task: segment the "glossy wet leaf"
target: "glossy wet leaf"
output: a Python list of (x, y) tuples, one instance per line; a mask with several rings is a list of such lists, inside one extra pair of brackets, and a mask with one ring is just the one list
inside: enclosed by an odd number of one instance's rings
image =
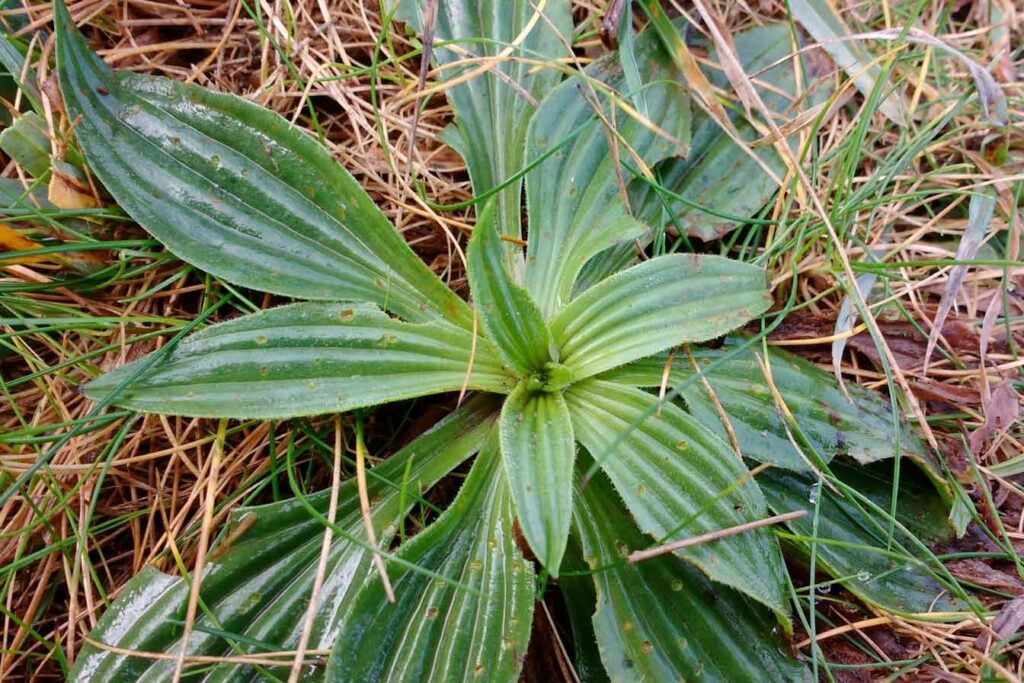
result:
[[(773, 382), (803, 434), (826, 461), (838, 454), (845, 454), (863, 463), (893, 457), (896, 445), (889, 402), (882, 393), (866, 389), (852, 382), (847, 384), (852, 400), (846, 399), (833, 375), (794, 354), (770, 348), (767, 357)], [(740, 350), (747, 339), (732, 337), (718, 349), (692, 348), (695, 359), (727, 416), (745, 457), (795, 470), (809, 470), (809, 464), (795, 449), (786, 434), (785, 419), (753, 354), (762, 352), (759, 344)], [(679, 352), (674, 356), (668, 381), (668, 387), (678, 388), (688, 410), (705, 426), (724, 439), (729, 439), (721, 417), (708, 393), (693, 371), (685, 353)], [(606, 373), (603, 378), (646, 388), (661, 387), (668, 354), (660, 354)], [(900, 451), (918, 461), (929, 457), (919, 437), (903, 424), (899, 435)]]
[[(479, 196), (511, 178), (523, 168), (527, 126), (539, 102), (561, 78), (561, 71), (550, 66), (557, 60), (567, 57), (573, 29), (569, 3), (560, 1), (539, 3), (528, 0), (448, 0), (432, 3), (428, 0), (402, 0), (397, 5), (396, 18), (422, 33), (426, 22), (422, 14), (430, 4), (436, 5), (437, 17), (434, 33), (433, 62), (442, 68), (437, 77), (444, 83), (459, 78), (488, 62), (490, 68), (461, 83), (444, 88), (455, 115), (455, 122), (442, 132), (443, 140), (461, 154), (466, 161), (475, 195)], [(521, 236), (521, 179), (497, 194), (498, 230), (504, 235)], [(511, 258), (509, 262), (518, 271), (522, 264)], [(394, 7), (396, 0), (388, 0), (388, 5)]]
[(524, 382), (509, 396), (502, 409), (500, 422), (501, 454), (522, 532), (537, 558), (553, 577), (557, 577), (568, 538), (572, 512), (572, 483), (575, 448), (573, 429), (565, 399), (560, 392), (530, 391)]
[[(812, 545), (816, 546), (817, 568), (840, 580), (845, 588), (862, 600), (887, 610), (903, 613), (945, 612), (963, 609), (964, 605), (950, 595), (918, 562), (923, 559), (920, 550), (908, 542), (908, 537), (897, 529), (894, 538), (897, 544), (890, 548), (888, 538), (889, 520), (882, 515), (859, 509), (824, 486), (816, 488), (813, 474), (770, 469), (759, 476), (758, 480), (770, 507), (778, 512), (805, 508), (809, 515), (786, 523), (791, 532), (800, 538), (787, 540), (786, 544), (808, 561)], [(897, 519), (925, 544), (948, 539), (953, 534), (947, 518), (947, 508), (933, 487), (906, 468), (899, 491)], [(843, 481), (887, 511), (890, 507), (892, 491), (891, 466), (883, 469), (845, 465), (836, 461), (832, 467)], [(817, 535), (813, 526), (814, 499), (820, 495)], [(900, 550), (900, 544), (910, 551)]]
[(91, 170), (125, 212), (182, 259), (214, 275), (249, 288), (298, 298), (373, 302), (406, 319), (416, 321), (447, 319), (469, 328), (472, 320), (468, 307), (436, 277), (412, 251), (362, 188), (318, 142), (274, 113), (244, 99), (169, 79), (112, 71), (88, 47), (59, 3), (56, 12), (58, 77), (69, 118), (76, 121), (75, 136), (87, 156)]
[[(592, 380), (572, 386), (566, 393), (576, 437), (607, 474), (640, 528), (661, 543), (716, 531), (766, 517), (765, 502), (755, 482), (746, 477), (747, 469), (723, 442), (677, 406), (666, 402), (656, 414), (657, 399), (645, 392), (616, 383)], [(762, 529), (681, 550), (677, 553), (715, 581), (731, 586), (771, 608), (788, 624), (781, 553), (771, 531)]]
[(593, 618), (594, 630), (604, 665), (612, 680), (677, 681), (813, 681), (808, 669), (791, 655), (772, 614), (761, 605), (734, 590), (712, 583), (703, 574), (675, 556), (667, 555), (630, 565), (625, 559), (629, 552), (646, 547), (648, 541), (619, 502), (616, 492), (603, 475), (596, 476), (578, 491), (574, 518), (597, 590), (598, 602)]
[(471, 332), (444, 322), (410, 323), (394, 319), (370, 304), (336, 304), (307, 302), (271, 309), (209, 327), (185, 339), (166, 358), (132, 379), (140, 362), (123, 366), (86, 385), (86, 395), (99, 401), (130, 379), (129, 385), (113, 399), (113, 404), (151, 412), (209, 417), (280, 418), (344, 411), (389, 401), (469, 388), (504, 393), (510, 389), (510, 380), (493, 350), (481, 339), (471, 360)]
[[(239, 508), (232, 513), (232, 527), (244, 530), (239, 538), (214, 550), (202, 581), (201, 597), (216, 619), (216, 624), (200, 611), (189, 645), (189, 654), (223, 655), (288, 650), (297, 643), (321, 549), (324, 526), (294, 499), (262, 506)], [(493, 428), (497, 405), (492, 399), (473, 399), (435, 427), (368, 472), (368, 488), (374, 502), (372, 519), (387, 541), (407, 507), (419, 500), (420, 494), (478, 450)], [(96, 641), (118, 648), (167, 653), (178, 652), (190, 586), (181, 578), (165, 575), (149, 567), (133, 578), (110, 608), (104, 612), (91, 636)], [(330, 648), (363, 583), (379, 582), (367, 549), (335, 534), (310, 644), (313, 649)], [(87, 643), (77, 658), (69, 679), (77, 682), (155, 680), (171, 680), (175, 661), (123, 656)], [(356, 539), (365, 539), (354, 479), (342, 483), (336, 524)], [(192, 681), (247, 681), (261, 678), (251, 666), (218, 665)], [(321, 514), (326, 514), (329, 496), (327, 491), (311, 495), (307, 501)], [(267, 670), (284, 679), (292, 663), (286, 659), (283, 667)], [(223, 632), (236, 635), (226, 641)]]
[(645, 167), (667, 157), (687, 153), (690, 127), (689, 99), (684, 88), (675, 80), (673, 64), (651, 35), (644, 32), (635, 41), (633, 58), (646, 85), (643, 95), (650, 119), (639, 120), (619, 106), (627, 84), (616, 54), (607, 55), (586, 68), (584, 77), (568, 79), (546, 97), (531, 124), (528, 141), (528, 161), (544, 160), (526, 177), (526, 191), (530, 230), (527, 252), (527, 288), (546, 318), (550, 318), (569, 302), (575, 281), (587, 260), (616, 243), (628, 243), (647, 234), (650, 229), (634, 219), (622, 199), (626, 184), (632, 177), (628, 167), (638, 168), (637, 156)]
[(515, 681), (525, 655), (532, 622), (534, 571), (515, 545), (513, 505), (494, 438), (479, 456), (453, 504), (429, 527), (416, 536), (398, 552), (406, 560), (457, 582), (458, 587), (404, 567), (389, 567), (397, 602), (389, 604), (378, 581), (366, 584), (337, 638), (327, 673), (327, 681), (394, 682), (496, 680)]
[(690, 254), (670, 254), (651, 259), (613, 276), (584, 292), (558, 314), (551, 324), (552, 335), (561, 355), (561, 362), (572, 369), (577, 379), (585, 378), (683, 343), (705, 341), (723, 335), (766, 311), (771, 303), (765, 284), (764, 271), (759, 267), (720, 257)]
[(551, 338), (544, 320), (527, 292), (514, 280), (505, 263), (505, 253), (494, 218), (493, 205), (488, 205), (480, 215), (467, 249), (468, 274), (475, 306), (489, 337), (508, 364), (521, 373), (528, 374), (538, 370), (550, 360)]

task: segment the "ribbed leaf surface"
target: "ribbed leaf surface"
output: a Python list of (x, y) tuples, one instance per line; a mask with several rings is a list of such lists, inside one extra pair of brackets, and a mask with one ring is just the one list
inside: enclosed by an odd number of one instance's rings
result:
[(619, 503), (617, 495), (603, 475), (597, 475), (576, 493), (575, 521), (597, 590), (598, 601), (593, 620), (597, 643), (606, 669), (613, 681), (812, 681), (809, 670), (794, 659), (781, 637), (775, 619), (762, 606), (734, 590), (711, 583), (704, 575), (671, 554), (635, 564), (626, 563), (627, 553), (646, 546), (648, 542)]
[[(610, 479), (642, 530), (661, 541), (671, 541), (727, 528), (767, 516), (764, 500), (754, 480), (741, 481), (748, 471), (724, 443), (678, 407), (667, 402), (656, 415), (656, 398), (642, 391), (612, 382), (591, 381), (574, 385), (566, 393), (577, 441), (591, 453)], [(784, 620), (788, 620), (783, 577), (784, 568), (778, 546), (770, 531), (762, 529), (681, 550), (678, 555), (697, 566), (713, 580), (729, 585), (773, 609)]]
[[(887, 534), (890, 522), (883, 515), (858, 509), (849, 501), (838, 497), (826, 487), (816, 487), (813, 474), (770, 470), (758, 478), (769, 506), (778, 511), (806, 509), (810, 514), (787, 523), (791, 531), (802, 539), (786, 543), (806, 560), (815, 545), (817, 567), (840, 581), (846, 589), (866, 602), (898, 613), (921, 613), (963, 610), (965, 606), (947, 592), (916, 560), (922, 559), (920, 550), (909, 543), (907, 536), (897, 529), (894, 538), (896, 546), (889, 546)], [(897, 519), (924, 543), (935, 543), (952, 535), (947, 508), (934, 489), (905, 470), (899, 490)], [(836, 460), (832, 468), (849, 485), (887, 511), (890, 507), (892, 491), (891, 471), (875, 471), (863, 466), (840, 465)], [(816, 535), (813, 528), (814, 499), (820, 495)]]
[(501, 452), (521, 530), (535, 555), (552, 576), (557, 577), (569, 533), (572, 511), (572, 483), (575, 448), (573, 429), (565, 399), (561, 393), (531, 392), (522, 383), (507, 399), (502, 409), (500, 422)]
[(505, 263), (505, 254), (494, 218), (493, 205), (489, 205), (482, 212), (475, 226), (467, 251), (468, 274), (475, 305), (490, 338), (509, 365), (521, 373), (528, 374), (539, 370), (550, 360), (551, 340), (546, 324), (529, 295), (512, 277)]
[(582, 379), (683, 343), (704, 341), (725, 334), (764, 312), (772, 304), (765, 288), (764, 271), (758, 267), (722, 257), (687, 254), (670, 254), (651, 259), (613, 276), (581, 294), (552, 321), (551, 331), (563, 363), (572, 369), (576, 378)]
[[(775, 386), (802, 432), (826, 461), (838, 454), (848, 455), (863, 463), (892, 457), (896, 447), (890, 405), (882, 393), (866, 389), (852, 382), (846, 383), (852, 402), (844, 396), (833, 375), (794, 355), (777, 349), (769, 349), (766, 359)], [(720, 349), (693, 348), (695, 359), (727, 416), (745, 457), (794, 470), (809, 470), (808, 462), (796, 452), (786, 433), (784, 416), (773, 398), (767, 381), (754, 355), (762, 347), (754, 346), (729, 357), (746, 340), (731, 337)], [(674, 357), (668, 381), (668, 387), (679, 387), (687, 408), (700, 422), (724, 439), (727, 435), (720, 415), (684, 353)], [(660, 354), (605, 373), (601, 378), (642, 387), (656, 388), (662, 384), (668, 355)], [(903, 422), (899, 442), (901, 452), (919, 461), (930, 460), (920, 440)]]
[(179, 257), (208, 272), (246, 287), (297, 298), (373, 302), (414, 322), (444, 318), (471, 327), (469, 308), (424, 265), (357, 183), (319, 143), (275, 113), (233, 95), (220, 94), (174, 80), (112, 71), (87, 46), (60, 2), (56, 10), (58, 76), (65, 105), (90, 167), (122, 209)]
[(615, 243), (627, 243), (645, 235), (649, 229), (633, 219), (621, 196), (633, 174), (627, 169), (639, 167), (634, 155), (649, 166), (666, 157), (687, 153), (690, 128), (689, 96), (677, 81), (675, 67), (651, 34), (644, 33), (635, 40), (634, 61), (647, 86), (642, 93), (649, 120), (640, 121), (615, 104), (611, 94), (621, 101), (626, 84), (617, 54), (607, 55), (585, 69), (585, 78), (570, 78), (547, 96), (532, 121), (528, 139), (528, 160), (535, 161), (549, 155), (527, 176), (526, 189), (530, 229), (527, 253), (527, 287), (546, 318), (550, 318), (570, 300), (574, 283), (587, 260)]
[(532, 621), (534, 571), (516, 547), (512, 504), (495, 439), (480, 454), (454, 503), (436, 522), (411, 540), (399, 553), (406, 559), (458, 582), (461, 588), (405, 568), (390, 568), (397, 602), (389, 605), (378, 582), (369, 582), (359, 595), (351, 615), (338, 636), (327, 674), (328, 681), (409, 682), (515, 681), (527, 648)]
[[(393, 319), (372, 305), (315, 303), (308, 302), (271, 309), (206, 328), (183, 341), (163, 361), (147, 369), (114, 398), (114, 404), (148, 412), (206, 417), (281, 418), (337, 412), (407, 398), (468, 388), (507, 393), (509, 379), (489, 344), (480, 339), (471, 365), (471, 332), (447, 323), (409, 323)], [(95, 399), (103, 398), (138, 371), (137, 363), (125, 365), (87, 385), (86, 394)]]
[[(422, 33), (426, 24), (424, 12), (432, 4), (437, 10), (432, 56), (434, 63), (444, 68), (438, 73), (442, 82), (457, 79), (486, 63), (489, 69), (445, 90), (455, 114), (455, 122), (442, 132), (444, 141), (459, 152), (466, 161), (475, 195), (482, 195), (520, 172), (523, 165), (526, 130), (538, 103), (560, 79), (561, 72), (549, 66), (538, 66), (536, 62), (550, 63), (569, 56), (568, 45), (572, 39), (572, 23), (569, 1), (555, 0), (539, 3), (529, 0), (448, 0), (432, 3), (427, 0), (400, 0), (395, 17)], [(503, 234), (521, 236), (521, 184), (519, 180), (497, 194), (499, 231)], [(519, 270), (522, 259), (509, 260)], [(388, 0), (388, 5), (394, 6), (397, 0)], [(507, 52), (503, 60), (495, 57)]]
[[(294, 499), (268, 505), (235, 510), (232, 524), (252, 524), (228, 548), (214, 548), (214, 558), (202, 578), (201, 598), (216, 617), (216, 625), (200, 611), (189, 645), (190, 655), (223, 655), (295, 649), (321, 548), (324, 526)], [(403, 485), (406, 508), (419, 499), (419, 494), (477, 451), (492, 430), (497, 407), (491, 398), (472, 399), (434, 428), (367, 473), (375, 526), (389, 539), (405, 511), (401, 507)], [(190, 586), (184, 581), (148, 568), (132, 579), (112, 606), (103, 615), (90, 637), (102, 643), (124, 649), (173, 654), (178, 651)], [(371, 556), (364, 548), (336, 535), (329, 556), (328, 571), (309, 646), (316, 650), (330, 647), (364, 580), (380, 582), (371, 565)], [(87, 643), (77, 658), (70, 679), (82, 683), (105, 681), (171, 680), (175, 661), (123, 656)], [(336, 522), (354, 538), (365, 539), (354, 479), (341, 484)], [(251, 666), (223, 665), (206, 669), (188, 680), (217, 681), (249, 681), (261, 678)], [(327, 514), (328, 492), (311, 495), (308, 501), (322, 514)], [(290, 661), (281, 666), (264, 669), (281, 679), (287, 678)], [(213, 628), (239, 636), (228, 640), (209, 631)]]

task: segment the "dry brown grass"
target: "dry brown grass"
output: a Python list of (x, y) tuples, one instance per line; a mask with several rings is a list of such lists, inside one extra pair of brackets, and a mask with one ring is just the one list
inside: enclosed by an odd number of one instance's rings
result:
[[(215, 421), (144, 416), (127, 423), (123, 417), (73, 439), (61, 448), (45, 473), (0, 509), (0, 565), (19, 564), (2, 599), (0, 673), (4, 680), (57, 678), (59, 670), (43, 643), (58, 643), (68, 659), (82, 645), (108, 596), (147, 563), (170, 572), (193, 566), (209, 489), (219, 502), (239, 500), (258, 473), (267, 471), (271, 436), (280, 439), (285, 428), (263, 424), (232, 426), (216, 473), (210, 456), (218, 425)], [(382, 66), (376, 78), (348, 74), (370, 65), (382, 24), (375, 4), (348, 0), (260, 0), (270, 35), (290, 58), (287, 64), (236, 0), (81, 0), (69, 4), (78, 23), (88, 22), (90, 40), (114, 66), (190, 80), (251, 98), (308, 127), (311, 109), (334, 155), (355, 175), (429, 264), (460, 292), (466, 289), (454, 246), (472, 225), (466, 213), (438, 213), (422, 200), (407, 176), (410, 125), (416, 101), (418, 60)], [(891, 251), (908, 263), (951, 257), (964, 226), (965, 188), (994, 184), (1001, 205), (991, 234), (1008, 234), (1011, 245), (1020, 243), (1021, 129), (1021, 61), (1006, 60), (993, 69), (1018, 115), (1012, 123), (1010, 160), (1001, 166), (979, 155), (979, 142), (988, 130), (976, 108), (965, 108), (948, 126), (958, 132), (928, 146), (927, 155), (946, 172), (907, 173), (893, 178), (879, 207), (849, 207), (862, 242)], [(989, 267), (970, 270), (957, 313), (942, 330), (950, 359), (937, 358), (925, 372), (920, 366), (924, 338), (901, 323), (880, 320), (881, 330), (925, 417), (955, 409), (961, 417), (934, 424), (936, 439), (958, 471), (964, 470), (959, 437), (982, 426), (995, 385), (1022, 377), (1012, 336), (1022, 334), (1024, 268)], [(92, 360), (104, 371), (150, 352), (167, 337), (124, 343), (162, 326), (152, 321), (11, 337), (18, 355), (0, 361), (5, 379), (39, 371), (38, 377), (9, 391), (0, 410), (0, 432), (39, 426), (45, 439), (0, 447), (0, 469), (18, 477), (73, 422), (87, 416), (92, 404), (73, 389), (85, 376), (81, 357), (113, 343)], [(830, 657), (853, 663), (865, 660), (842, 636), (852, 636), (883, 660), (933, 656), (927, 665), (904, 676), (909, 679), (979, 680), (984, 666), (1014, 680), (1024, 671), (1024, 656), (1014, 655), (1012, 667), (993, 663), (988, 626), (971, 619), (956, 624), (923, 624), (885, 614), (838, 614), (848, 625), (816, 635)], [(149, 297), (135, 298), (182, 269), (170, 261), (86, 295), (58, 288), (20, 294), (28, 301), (71, 307), (85, 316), (190, 320), (203, 308), (207, 282), (194, 272)], [(827, 364), (828, 338), (842, 298), (833, 276), (836, 246), (823, 239), (800, 253), (778, 252), (771, 276), (778, 301), (784, 300), (796, 280), (802, 308), (774, 339)], [(469, 199), (470, 189), (461, 158), (434, 137), (451, 119), (446, 103), (435, 96), (421, 113), (411, 163), (430, 201), (445, 204)], [(987, 62), (1022, 39), (1019, 26), (1001, 38), (985, 9), (996, 6), (1024, 21), (1024, 5), (1006, 0), (956, 3), (947, 41)], [(915, 88), (908, 91), (922, 120), (941, 115), (947, 105), (943, 88), (966, 88), (969, 81), (960, 65), (921, 49), (921, 59), (898, 67)], [(950, 269), (907, 264), (890, 294), (927, 331)], [(899, 130), (876, 115), (847, 185), (853, 191), (875, 181), (877, 164), (907, 145)], [(858, 124), (858, 95), (849, 91), (817, 136), (822, 156), (844, 152)], [(1015, 546), (1024, 547), (1024, 490), (1016, 482), (989, 476), (1000, 516)], [(846, 379), (881, 388), (885, 382), (874, 346), (863, 333), (852, 339), (843, 369)], [(734, 30), (785, 15), (781, 1), (721, 3), (724, 24)], [(827, 169), (806, 188), (795, 186), (794, 216), (813, 210), (808, 189), (831, 211), (838, 170)], [(1023, 454), (1018, 429), (1003, 429), (985, 444), (979, 469)], [(866, 25), (883, 26), (888, 3), (842, 2), (844, 15)], [(5, 267), (1, 283), (45, 282), (54, 272), (43, 263)], [(1004, 562), (981, 565), (1004, 576), (1003, 591), (1024, 595), (1024, 585), (1012, 566)], [(983, 331), (982, 320), (994, 303), (1017, 317), (1009, 326)], [(80, 524), (93, 504), (98, 517), (124, 519), (87, 538)], [(577, 22), (597, 26), (604, 2), (577, 2)], [(920, 27), (938, 26), (949, 7), (936, 0), (924, 8)], [(50, 9), (24, 0), (33, 28), (48, 25)], [(123, 438), (102, 478), (97, 457), (116, 435)], [(992, 544), (973, 533), (959, 549), (988, 549)], [(849, 242), (840, 245), (849, 259), (859, 260), (864, 248)], [(399, 31), (390, 34), (398, 56), (410, 49)], [(224, 506), (205, 525), (218, 530), (228, 511)], [(556, 657), (553, 644), (535, 641), (540, 656)], [(117, 225), (116, 236), (140, 236), (134, 225)], [(976, 582), (983, 570), (973, 566), (962, 569)], [(1001, 609), (1004, 601), (988, 597), (992, 609)], [(294, 68), (308, 86), (297, 89)], [(3, 174), (19, 177), (10, 163)], [(809, 643), (794, 644), (807, 655)]]

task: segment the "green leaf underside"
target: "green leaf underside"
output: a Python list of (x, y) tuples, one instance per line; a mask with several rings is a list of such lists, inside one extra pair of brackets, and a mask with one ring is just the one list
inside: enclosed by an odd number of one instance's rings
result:
[[(825, 462), (837, 454), (845, 454), (863, 463), (893, 457), (895, 446), (890, 405), (884, 395), (847, 382), (852, 402), (844, 396), (833, 375), (790, 353), (770, 348), (766, 358), (773, 382), (802, 432)], [(722, 358), (742, 345), (746, 340), (732, 336), (720, 349), (692, 348), (695, 359), (727, 416), (745, 457), (794, 470), (809, 470), (809, 463), (795, 450), (786, 433), (784, 418), (774, 399), (753, 353), (761, 347), (749, 348), (722, 362)], [(684, 354), (677, 354), (672, 364), (667, 386), (681, 387), (680, 394), (688, 409), (698, 421), (726, 440), (727, 434), (721, 416)], [(605, 373), (600, 378), (646, 388), (661, 387), (668, 354), (659, 354)], [(900, 451), (919, 462), (929, 459), (921, 440), (901, 422)]]
[[(201, 598), (217, 617), (216, 626), (200, 611), (189, 645), (189, 654), (223, 655), (266, 651), (250, 643), (230, 642), (205, 631), (214, 628), (267, 644), (268, 651), (294, 650), (301, 629), (322, 544), (324, 526), (294, 499), (268, 505), (236, 509), (231, 517), (234, 524), (256, 521), (218, 557), (216, 548), (202, 580)], [(402, 499), (407, 507), (442, 477), (477, 452), (493, 429), (497, 405), (489, 396), (473, 398), (432, 429), (368, 472), (368, 483), (374, 523), (386, 544), (406, 510), (400, 509)], [(190, 589), (185, 581), (161, 573), (149, 567), (132, 579), (112, 606), (102, 616), (91, 637), (114, 647), (151, 652), (177, 653)], [(335, 534), (310, 644), (316, 650), (330, 647), (363, 582), (379, 582), (367, 550)], [(155, 680), (170, 680), (175, 661), (120, 656), (87, 643), (77, 658), (69, 679), (77, 682)], [(336, 523), (356, 538), (365, 539), (354, 479), (341, 483)], [(220, 664), (193, 681), (248, 681), (260, 678), (250, 666)], [(326, 515), (329, 491), (310, 495), (309, 504)], [(277, 676), (287, 676), (287, 667), (273, 670)]]
[[(824, 485), (815, 495), (821, 496), (816, 535), (813, 525), (812, 487), (816, 480), (812, 474), (769, 470), (758, 478), (769, 506), (777, 511), (807, 509), (809, 515), (786, 523), (793, 533), (808, 540), (786, 541), (806, 562), (810, 555), (812, 545), (816, 545), (816, 561), (818, 569), (841, 581), (842, 585), (860, 599), (889, 611), (912, 614), (964, 610), (960, 601), (950, 596), (913, 558), (920, 556), (920, 551), (908, 542), (907, 536), (897, 530), (895, 540), (910, 550), (904, 557), (886, 555), (888, 520), (880, 515), (868, 517), (848, 500), (840, 499)], [(947, 516), (948, 510), (932, 486), (904, 471), (899, 493), (897, 518), (923, 542), (932, 543), (948, 539), (952, 532)], [(843, 464), (836, 460), (831, 467), (842, 480), (885, 510), (890, 508), (892, 488), (891, 470), (876, 471), (868, 467)], [(891, 549), (898, 555), (904, 555), (896, 546)]]
[(489, 204), (480, 214), (467, 249), (468, 274), (474, 301), (486, 331), (498, 350), (511, 367), (525, 374), (539, 371), (550, 359), (551, 337), (543, 318), (527, 292), (513, 280), (505, 264), (505, 253), (494, 218), (493, 205)]
[[(445, 91), (454, 111), (455, 123), (443, 131), (444, 140), (464, 157), (475, 195), (480, 196), (518, 173), (523, 165), (527, 128), (536, 106), (561, 78), (561, 72), (550, 66), (538, 66), (537, 62), (550, 65), (568, 56), (573, 28), (569, 3), (560, 1), (540, 4), (526, 0), (448, 0), (436, 3), (435, 45), (432, 54), (433, 62), (441, 66), (464, 61), (465, 66), (446, 68), (439, 73), (442, 81), (455, 79), (501, 53), (508, 51), (508, 59), (490, 60), (491, 69)], [(508, 235), (521, 237), (521, 181), (512, 184), (497, 195), (499, 232)], [(401, 0), (395, 18), (408, 23), (421, 33), (425, 23), (422, 16), (428, 0)]]
[(709, 581), (704, 575), (675, 556), (667, 555), (631, 565), (626, 560), (627, 553), (646, 546), (647, 542), (618, 501), (614, 489), (600, 473), (577, 491), (575, 521), (597, 590), (598, 602), (593, 618), (594, 630), (604, 666), (613, 681), (813, 681), (808, 669), (792, 657), (770, 612), (744, 595)]
[(500, 421), (501, 453), (523, 535), (541, 563), (554, 577), (558, 575), (570, 528), (572, 512), (572, 483), (575, 448), (573, 429), (565, 399), (561, 393), (530, 392), (523, 383), (507, 399), (502, 409)]
[(454, 502), (432, 525), (411, 540), (400, 552), (404, 559), (457, 581), (462, 589), (405, 568), (389, 567), (397, 602), (389, 605), (379, 582), (369, 582), (360, 593), (351, 615), (337, 638), (327, 673), (327, 680), (371, 682), (425, 681), (516, 680), (528, 643), (532, 624), (534, 571), (531, 563), (525, 560), (515, 544), (513, 509), (495, 438), (481, 452)]
[[(602, 82), (619, 93), (627, 86), (616, 54), (607, 55), (586, 68), (586, 79), (572, 78), (558, 86), (545, 99), (531, 123), (528, 139), (528, 161), (535, 161), (574, 135), (572, 143), (554, 152), (525, 178), (530, 229), (527, 252), (527, 289), (548, 320), (569, 301), (577, 277), (589, 258), (618, 243), (629, 243), (646, 235), (650, 230), (632, 217), (622, 200), (622, 190), (632, 177), (625, 166), (638, 167), (630, 149), (649, 166), (666, 157), (687, 153), (690, 129), (689, 97), (677, 80), (670, 58), (659, 47), (656, 40), (645, 32), (635, 40), (635, 63), (648, 84), (643, 93), (650, 120), (664, 132), (655, 132), (614, 104)], [(605, 119), (617, 128), (613, 135), (594, 111), (599, 104)]]
[[(660, 415), (655, 413), (657, 399), (646, 392), (615, 383), (592, 380), (572, 386), (566, 393), (576, 437), (607, 474), (641, 529), (662, 543), (729, 528), (767, 516), (764, 500), (754, 480), (740, 482), (748, 471), (723, 442), (672, 403), (662, 404)], [(698, 567), (713, 580), (731, 586), (770, 607), (788, 627), (782, 558), (776, 541), (769, 530), (761, 529), (677, 551), (679, 556)]]
[[(468, 388), (503, 393), (510, 390), (510, 380), (490, 345), (479, 339), (470, 374), (471, 332), (443, 322), (411, 323), (396, 320), (369, 304), (339, 304), (307, 302), (271, 309), (208, 327), (184, 340), (163, 361), (147, 369), (114, 398), (113, 404), (148, 412), (206, 417), (282, 418), (344, 411), (396, 400)], [(87, 385), (86, 394), (99, 401), (137, 371), (137, 362), (120, 367)]]
[(772, 302), (765, 288), (765, 272), (758, 267), (722, 257), (690, 254), (668, 254), (651, 259), (613, 276), (579, 295), (552, 321), (551, 332), (564, 364), (572, 369), (576, 378), (582, 379), (683, 343), (705, 341), (725, 334), (766, 311)]
[(91, 169), (122, 208), (174, 254), (205, 271), (245, 287), (297, 298), (373, 302), (411, 321), (443, 319), (471, 327), (471, 311), (415, 255), (361, 187), (319, 143), (275, 113), (233, 95), (221, 94), (169, 79), (112, 71), (90, 50), (61, 5), (56, 10), (58, 76), (65, 105)]

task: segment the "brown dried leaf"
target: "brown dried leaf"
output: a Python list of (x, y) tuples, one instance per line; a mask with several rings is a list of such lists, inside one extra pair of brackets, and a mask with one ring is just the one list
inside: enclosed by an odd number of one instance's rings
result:
[(994, 434), (999, 434), (1008, 429), (1015, 421), (1020, 413), (1020, 399), (1010, 382), (1002, 382), (993, 390), (991, 400), (985, 408), (985, 419), (982, 426), (972, 432), (969, 437), (969, 444), (971, 451), (976, 457), (981, 453), (983, 444)]

